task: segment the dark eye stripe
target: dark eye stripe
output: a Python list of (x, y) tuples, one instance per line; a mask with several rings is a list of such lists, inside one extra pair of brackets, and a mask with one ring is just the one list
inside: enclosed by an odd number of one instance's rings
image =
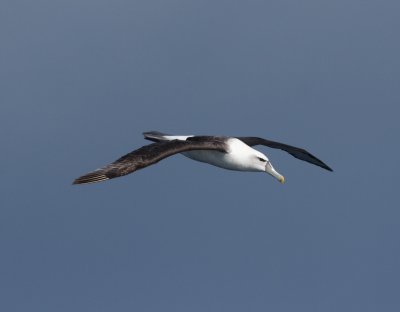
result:
[(258, 157), (259, 160), (263, 162), (266, 162), (266, 160), (262, 158)]

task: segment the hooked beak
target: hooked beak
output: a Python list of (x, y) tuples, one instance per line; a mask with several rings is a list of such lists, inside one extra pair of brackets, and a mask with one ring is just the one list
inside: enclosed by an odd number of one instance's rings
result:
[(285, 181), (285, 180), (284, 176), (280, 174), (275, 170), (270, 162), (267, 162), (265, 170), (267, 173), (271, 175), (279, 181), (279, 182), (283, 184)]

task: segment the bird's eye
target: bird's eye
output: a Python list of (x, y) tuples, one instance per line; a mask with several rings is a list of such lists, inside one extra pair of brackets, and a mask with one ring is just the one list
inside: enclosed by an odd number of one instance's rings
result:
[(266, 160), (262, 158), (258, 157), (259, 160), (263, 162), (266, 162)]

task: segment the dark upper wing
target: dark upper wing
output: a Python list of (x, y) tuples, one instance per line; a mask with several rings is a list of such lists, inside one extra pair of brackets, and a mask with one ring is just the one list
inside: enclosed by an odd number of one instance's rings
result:
[(329, 171), (333, 171), (330, 167), (320, 160), (304, 149), (277, 142), (268, 140), (262, 138), (254, 137), (236, 137), (245, 143), (250, 146), (259, 145), (264, 145), (269, 147), (283, 150), (287, 152), (296, 158), (313, 164), (321, 167)]
[(159, 142), (144, 146), (134, 151), (123, 156), (114, 162), (102, 168), (84, 175), (76, 179), (72, 184), (82, 184), (99, 182), (110, 179), (126, 175), (135, 171), (156, 163), (165, 158), (181, 152), (196, 150), (214, 150), (222, 152), (226, 152), (226, 146), (223, 140), (216, 140), (202, 141), (195, 140), (191, 141), (184, 141), (176, 140)]

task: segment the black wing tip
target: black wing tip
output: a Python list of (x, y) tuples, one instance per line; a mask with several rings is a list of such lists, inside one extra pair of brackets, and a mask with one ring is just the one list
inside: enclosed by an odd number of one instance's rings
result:
[(333, 169), (328, 166), (325, 164), (322, 166), (321, 165), (322, 168), (327, 170), (331, 172), (333, 172)]
[(86, 174), (74, 180), (72, 184), (74, 185), (83, 184), (88, 184), (100, 182), (110, 179), (104, 173), (100, 172), (92, 172), (87, 174)]
[[(310, 161), (299, 158), (300, 159), (304, 161), (306, 161), (310, 163), (318, 166), (328, 171), (333, 172), (333, 169), (329, 167), (329, 166), (319, 159), (310, 153), (306, 150), (304, 149), (300, 149), (300, 148), (298, 149), (304, 153), (304, 154), (308, 154), (314, 161)], [(295, 154), (291, 154), (295, 157), (298, 158)]]
[(318, 162), (314, 163), (316, 162), (309, 162), (320, 167), (328, 171), (333, 172), (333, 169), (331, 168), (323, 162), (314, 156), (311, 156)]

